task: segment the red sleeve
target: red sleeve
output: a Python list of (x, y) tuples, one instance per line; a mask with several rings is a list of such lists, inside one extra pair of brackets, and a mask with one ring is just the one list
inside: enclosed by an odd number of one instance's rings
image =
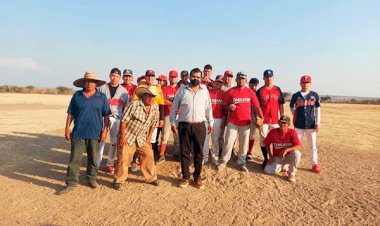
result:
[(163, 99), (166, 100), (167, 100), (167, 91), (165, 90), (167, 90), (165, 86), (162, 90)]
[(301, 143), (298, 137), (298, 135), (296, 131), (292, 129), (292, 138), (293, 146), (296, 145), (301, 145)]
[(256, 108), (260, 107), (257, 97), (253, 91), (251, 93), (251, 105)]
[(274, 130), (273, 128), (268, 134), (264, 140), (263, 143), (267, 146), (269, 146), (272, 142), (273, 139), (271, 138), (273, 138)]
[(232, 103), (230, 101), (231, 98), (229, 90), (225, 95), (223, 101), (223, 105), (225, 106), (227, 106)]

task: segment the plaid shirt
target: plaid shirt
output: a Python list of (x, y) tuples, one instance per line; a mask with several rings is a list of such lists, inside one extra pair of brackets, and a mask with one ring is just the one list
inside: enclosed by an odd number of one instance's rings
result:
[(140, 99), (131, 102), (126, 108), (121, 121), (126, 123), (126, 134), (127, 142), (128, 146), (131, 146), (137, 142), (138, 147), (142, 147), (146, 143), (148, 135), (149, 130), (151, 126), (158, 127), (159, 117), (159, 112), (158, 105), (152, 105), (148, 114), (143, 103)]

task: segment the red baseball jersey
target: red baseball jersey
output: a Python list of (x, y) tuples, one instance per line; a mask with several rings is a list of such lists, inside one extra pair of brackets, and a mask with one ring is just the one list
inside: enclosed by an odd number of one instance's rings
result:
[(268, 146), (272, 144), (273, 144), (273, 156), (274, 156), (278, 157), (283, 150), (289, 147), (291, 147), (295, 145), (299, 145), (301, 144), (296, 131), (294, 129), (288, 128), (288, 129), (283, 135), (278, 127), (275, 129), (270, 130), (267, 136), (264, 140), (263, 143)]
[(127, 90), (129, 98), (129, 101), (131, 101), (131, 99), (137, 86), (133, 84), (132, 84), (128, 86), (124, 84), (121, 85)]
[(218, 90), (214, 89), (210, 89), (209, 92), (212, 106), (213, 116), (215, 118), (216, 118), (220, 119), (224, 117), (223, 108), (223, 101), (226, 94), (227, 93), (220, 89)]
[[(168, 100), (172, 102), (173, 102), (175, 96), (178, 90), (178, 86), (173, 87), (169, 86), (165, 86), (162, 91), (163, 91), (163, 94), (164, 100)], [(165, 103), (164, 108), (164, 116), (169, 116), (172, 106), (170, 105), (166, 105)]]
[(259, 107), (259, 103), (255, 94), (252, 90), (245, 86), (241, 88), (236, 86), (227, 91), (222, 105), (227, 106), (231, 104), (236, 104), (236, 111), (229, 111), (227, 120), (228, 122), (237, 126), (245, 126), (250, 125), (251, 121), (251, 106), (255, 107)]
[(282, 93), (280, 88), (276, 86), (274, 86), (270, 89), (264, 86), (257, 90), (256, 94), (258, 99), (260, 103), (260, 106), (262, 110), (264, 118), (263, 123), (268, 124), (278, 124), (279, 112), (279, 105), (281, 105), (285, 103), (285, 101)]

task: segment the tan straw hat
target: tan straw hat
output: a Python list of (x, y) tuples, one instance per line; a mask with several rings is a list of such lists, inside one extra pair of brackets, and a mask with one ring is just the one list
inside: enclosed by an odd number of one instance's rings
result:
[(149, 86), (141, 86), (136, 88), (135, 93), (140, 99), (142, 95), (146, 93), (156, 96), (159, 95), (157, 91), (157, 87), (153, 85)]
[(98, 87), (105, 84), (107, 82), (96, 78), (96, 75), (92, 72), (87, 71), (86, 73), (85, 71), (84, 77), (76, 80), (73, 83), (74, 86), (78, 87), (83, 88), (84, 82), (87, 80), (94, 80), (96, 82), (97, 86)]

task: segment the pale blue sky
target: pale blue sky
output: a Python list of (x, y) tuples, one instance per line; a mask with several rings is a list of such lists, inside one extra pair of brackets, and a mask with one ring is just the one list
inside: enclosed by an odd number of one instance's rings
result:
[(184, 69), (190, 70), (195, 67), (203, 68), (204, 64), (212, 64), (214, 77), (230, 68), (233, 72), (244, 71), (251, 77), (258, 77), (262, 85), (262, 74), (265, 69), (272, 68), (275, 74), (275, 83), (285, 91), (293, 93), (299, 89), (299, 77), (304, 74), (311, 74), (313, 78), (312, 88), (323, 95), (339, 95), (380, 97), (380, 1), (185, 1), (88, 1), (0, 1), (0, 85), (12, 85), (44, 87), (71, 86), (74, 80), (83, 76), (84, 72), (88, 70), (94, 71), (98, 77), (107, 80), (111, 68), (132, 69), (136, 77), (143, 74), (147, 69), (153, 69), (158, 74), (167, 74), (172, 68), (180, 71)]

